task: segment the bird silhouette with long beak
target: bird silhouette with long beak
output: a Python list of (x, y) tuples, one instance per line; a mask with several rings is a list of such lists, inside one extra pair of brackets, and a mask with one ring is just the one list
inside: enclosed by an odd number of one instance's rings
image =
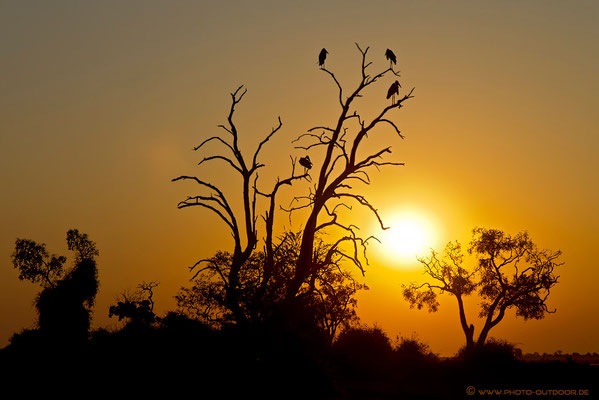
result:
[(387, 49), (385, 53), (385, 57), (390, 61), (390, 68), (392, 68), (393, 64), (397, 64), (397, 60), (396, 56), (392, 50), (388, 49)]
[(399, 91), (400, 86), (401, 87), (400, 83), (396, 80), (390, 87), (387, 94), (387, 99), (392, 98), (392, 104), (395, 104), (395, 96), (398, 95)]
[(318, 59), (318, 63), (321, 68), (324, 68), (324, 66), (328, 52), (325, 48), (323, 48), (320, 53)]
[(304, 157), (301, 157), (299, 160), (299, 164), (305, 168), (307, 170), (311, 169), (313, 164), (312, 163), (308, 155)]

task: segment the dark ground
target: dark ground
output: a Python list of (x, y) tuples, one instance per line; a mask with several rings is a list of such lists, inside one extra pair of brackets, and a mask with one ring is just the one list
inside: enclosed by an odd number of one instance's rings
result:
[[(71, 398), (110, 395), (141, 397), (162, 394), (174, 399), (179, 397), (210, 398), (408, 399), (590, 399), (595, 397), (599, 375), (599, 367), (570, 362), (525, 362), (514, 357), (513, 347), (505, 343), (493, 343), (484, 351), (473, 354), (463, 354), (451, 359), (440, 360), (415, 340), (392, 346), (385, 336), (375, 329), (359, 329), (345, 333), (332, 345), (318, 335), (269, 329), (254, 330), (234, 328), (215, 330), (193, 320), (172, 315), (156, 327), (130, 325), (117, 332), (95, 331), (88, 341), (77, 344), (40, 336), (38, 331), (26, 331), (14, 337), (11, 345), (0, 351), (0, 384), (5, 394), (11, 386), (26, 397), (36, 393), (47, 395), (53, 393)], [(478, 391), (487, 390), (510, 390), (499, 394), (484, 394)]]

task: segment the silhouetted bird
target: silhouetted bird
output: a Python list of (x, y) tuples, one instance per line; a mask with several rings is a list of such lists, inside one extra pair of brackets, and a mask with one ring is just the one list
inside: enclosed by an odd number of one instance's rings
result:
[(399, 92), (399, 88), (401, 87), (400, 83), (396, 80), (390, 87), (387, 94), (387, 99), (392, 98), (393, 96), (392, 103), (395, 103), (395, 94), (396, 96)]
[(392, 64), (396, 64), (397, 60), (395, 55), (393, 51), (389, 49), (387, 49), (385, 53), (385, 57), (389, 60), (390, 60), (390, 66), (392, 66)]
[(320, 67), (322, 68), (323, 67), (328, 53), (326, 49), (324, 48), (320, 51), (318, 62)]
[(313, 165), (308, 155), (299, 159), (299, 163), (305, 168), (309, 170), (312, 166)]

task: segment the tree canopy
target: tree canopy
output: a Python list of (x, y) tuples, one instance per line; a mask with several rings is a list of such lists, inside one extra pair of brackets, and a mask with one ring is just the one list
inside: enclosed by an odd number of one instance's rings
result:
[[(439, 305), (438, 294), (449, 293), (457, 299), (459, 310), (460, 323), (466, 337), (467, 347), (482, 346), (487, 338), (490, 329), (500, 323), (508, 310), (513, 309), (516, 315), (525, 319), (541, 319), (548, 313), (556, 312), (548, 307), (547, 302), (551, 289), (557, 284), (559, 276), (555, 274), (555, 269), (563, 264), (558, 260), (562, 252), (540, 249), (535, 245), (526, 232), (521, 232), (513, 236), (496, 229), (475, 228), (467, 252), (475, 258), (475, 264), (469, 268), (463, 267), (464, 257), (461, 245), (457, 241), (449, 243), (442, 254), (432, 251), (430, 256), (419, 259), (424, 267), (424, 272), (432, 281), (421, 283), (412, 283), (403, 287), (403, 296), (410, 303), (410, 307), (422, 308), (427, 307), (430, 312), (437, 312)], [(474, 341), (474, 325), (468, 323), (463, 298), (476, 293), (480, 299), (480, 309), (479, 316), (484, 321), (478, 339)]]

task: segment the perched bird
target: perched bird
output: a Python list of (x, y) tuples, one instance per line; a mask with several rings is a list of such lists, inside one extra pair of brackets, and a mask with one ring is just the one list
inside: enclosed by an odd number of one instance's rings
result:
[(400, 83), (396, 80), (390, 87), (387, 94), (387, 99), (393, 97), (392, 99), (392, 103), (395, 103), (395, 94), (396, 96), (399, 92), (399, 88), (401, 87)]
[(299, 164), (301, 165), (308, 170), (311, 169), (313, 164), (312, 163), (308, 155), (299, 159)]
[(390, 60), (390, 67), (397, 62), (396, 56), (392, 50), (388, 49), (387, 49), (385, 53), (385, 57), (389, 60)]
[(320, 52), (318, 60), (319, 65), (321, 68), (323, 67), (328, 53), (326, 49), (324, 47)]

